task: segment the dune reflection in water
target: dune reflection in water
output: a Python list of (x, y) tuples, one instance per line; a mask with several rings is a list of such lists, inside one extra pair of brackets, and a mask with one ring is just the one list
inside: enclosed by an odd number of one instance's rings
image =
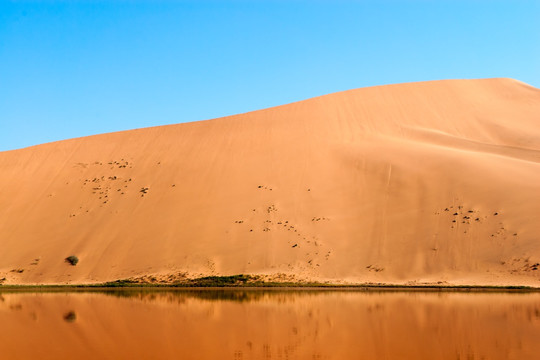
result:
[(141, 291), (129, 290), (109, 292), (0, 293), (0, 350), (2, 359), (237, 359), (535, 359), (540, 353), (540, 293), (381, 292), (373, 291), (213, 290)]

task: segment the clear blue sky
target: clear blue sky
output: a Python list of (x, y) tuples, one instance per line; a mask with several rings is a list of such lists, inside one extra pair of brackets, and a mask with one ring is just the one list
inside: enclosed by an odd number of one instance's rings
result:
[(106, 132), (212, 118), (274, 106), (347, 89), (393, 83), (455, 78), (512, 77), (540, 88), (540, 1), (421, 0), (415, 1), (315, 1), (262, 1), (16, 1), (0, 0), (0, 151), (57, 140)]

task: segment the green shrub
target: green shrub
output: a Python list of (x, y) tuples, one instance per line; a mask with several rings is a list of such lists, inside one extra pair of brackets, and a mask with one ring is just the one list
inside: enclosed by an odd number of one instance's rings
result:
[(75, 266), (79, 261), (79, 260), (77, 256), (72, 255), (65, 258), (65, 261), (69, 263), (70, 265)]

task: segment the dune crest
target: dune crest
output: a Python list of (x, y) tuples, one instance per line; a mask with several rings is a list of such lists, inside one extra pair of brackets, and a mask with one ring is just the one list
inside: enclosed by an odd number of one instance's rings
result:
[[(219, 119), (118, 132), (56, 142), (0, 153), (0, 278), (4, 284), (92, 283), (130, 278), (166, 280), (211, 275), (257, 274), (284, 279), (357, 283), (505, 285), (540, 286), (540, 90), (511, 79), (433, 81), (364, 88), (327, 95), (295, 103)], [(63, 259), (73, 254), (80, 260), (74, 267)]]

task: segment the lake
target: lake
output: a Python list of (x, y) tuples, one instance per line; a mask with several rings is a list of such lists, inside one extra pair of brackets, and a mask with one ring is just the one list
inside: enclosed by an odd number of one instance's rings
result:
[(383, 291), (333, 290), (248, 290), (242, 289), (220, 290), (194, 290), (129, 290), (98, 292), (0, 292), (0, 359), (7, 359), (220, 359), (450, 359), (540, 359), (540, 293)]

